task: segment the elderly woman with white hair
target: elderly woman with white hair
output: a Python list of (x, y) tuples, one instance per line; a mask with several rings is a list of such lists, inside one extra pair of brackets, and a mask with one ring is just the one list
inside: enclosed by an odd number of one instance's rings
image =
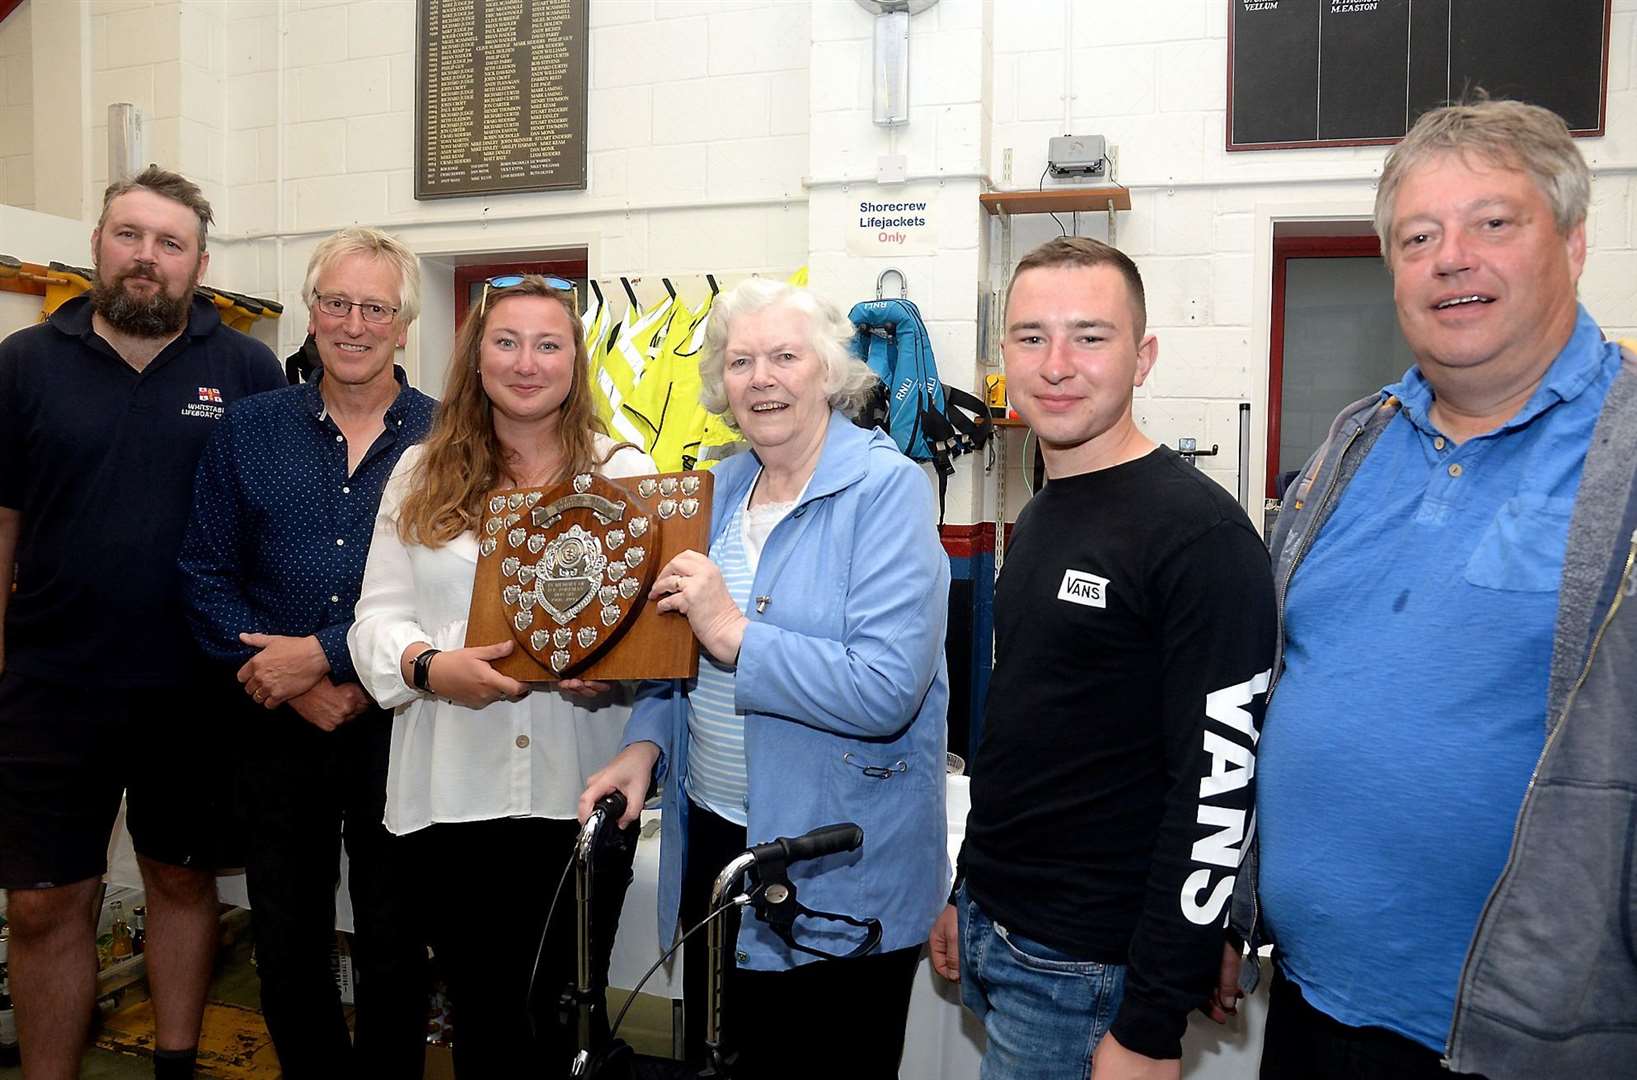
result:
[[(798, 920), (794, 939), (827, 955), (799, 952), (758, 919), (744, 920), (725, 990), (725, 1042), (738, 1051), (744, 1076), (775, 1075), (793, 1053), (807, 1075), (896, 1076), (919, 948), (946, 898), (948, 875), (944, 810), (947, 680), (943, 651), (950, 574), (937, 533), (932, 483), (883, 432), (852, 423), (876, 378), (847, 348), (854, 328), (832, 304), (806, 289), (752, 279), (720, 297), (713, 308), (701, 368), (704, 405), (740, 430), (750, 449), (716, 468), (709, 553), (684, 551), (658, 572), (651, 595), (661, 610), (684, 613), (703, 650), (697, 680), (643, 685), (618, 757), (588, 782), (580, 813), (609, 791), (623, 791), (633, 819), (654, 780), (663, 790), (659, 936), (664, 944), (705, 916), (713, 878), (746, 846), (848, 820), (864, 829), (861, 850), (791, 866), (790, 876), (807, 908), (882, 924), (879, 947), (856, 957), (863, 931), (843, 922)], [(702, 1054), (705, 959), (702, 951), (684, 957), (690, 1059)]]

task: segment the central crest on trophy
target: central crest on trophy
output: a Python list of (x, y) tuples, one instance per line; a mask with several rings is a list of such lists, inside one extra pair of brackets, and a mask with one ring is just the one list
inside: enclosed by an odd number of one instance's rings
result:
[(708, 520), (709, 476), (701, 473), (670, 474), (620, 482), (585, 472), (554, 488), (501, 492), (490, 495), (480, 532), (478, 565), (466, 645), (489, 644), (511, 637), (519, 648), (495, 664), (497, 670), (524, 681), (551, 681), (568, 677), (603, 679), (685, 677), (697, 671), (697, 647), (684, 617), (652, 611), (646, 600), (658, 567), (684, 548), (705, 549)]

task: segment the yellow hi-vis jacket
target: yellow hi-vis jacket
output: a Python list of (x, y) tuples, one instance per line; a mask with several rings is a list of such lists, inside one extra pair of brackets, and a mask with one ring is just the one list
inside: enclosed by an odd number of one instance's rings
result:
[(647, 443), (640, 428), (633, 423), (622, 407), (626, 399), (634, 393), (657, 347), (656, 339), (662, 336), (677, 301), (667, 297), (646, 311), (628, 311), (625, 321), (610, 337), (607, 345), (595, 355), (592, 390), (597, 413), (611, 437), (641, 446)]
[(649, 436), (644, 447), (662, 472), (693, 469), (708, 414), (699, 402), (701, 387), (699, 364), (713, 296), (706, 299), (698, 309), (690, 309), (679, 299), (677, 313), (672, 319), (663, 342), (634, 394), (623, 405), (632, 420)]

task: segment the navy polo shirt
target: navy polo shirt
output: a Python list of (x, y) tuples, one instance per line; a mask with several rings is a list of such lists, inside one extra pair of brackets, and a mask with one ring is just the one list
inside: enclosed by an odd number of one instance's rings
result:
[(349, 474), (347, 440), (328, 413), (320, 388), (322, 378), (247, 401), (231, 409), (211, 439), (199, 464), (192, 516), (179, 558), (189, 613), (199, 646), (214, 660), (238, 668), (256, 652), (237, 639), (243, 631), (295, 637), (316, 636), (337, 683), (356, 679), (347, 643), (383, 488), (403, 452), (429, 432), (437, 401), (410, 387), (402, 368), (394, 368), (400, 390), (383, 415), (383, 429)]
[(82, 295), (60, 305), (47, 322), (14, 333), (0, 343), (0, 504), (22, 514), (16, 558), (16, 590), (7, 606), (5, 624), (6, 669), (33, 677), (109, 689), (170, 686), (188, 682), (197, 670), (198, 655), (184, 618), (176, 560), (191, 503), (195, 467), (206, 440), (232, 402), (285, 384), (282, 371), (268, 346), (222, 324), (214, 304), (195, 298), (185, 331), (138, 373), (93, 330), (91, 302)]

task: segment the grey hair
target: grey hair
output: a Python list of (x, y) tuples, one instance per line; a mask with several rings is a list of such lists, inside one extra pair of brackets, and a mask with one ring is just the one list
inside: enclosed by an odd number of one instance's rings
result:
[(1392, 222), (1397, 192), (1405, 176), (1416, 166), (1443, 155), (1473, 156), (1493, 166), (1523, 171), (1536, 182), (1552, 209), (1557, 230), (1563, 236), (1586, 219), (1590, 195), (1590, 172), (1563, 119), (1548, 109), (1518, 101), (1483, 99), (1445, 106), (1425, 112), (1386, 159), (1377, 190), (1374, 209), (1374, 227), (1389, 267), (1392, 262)]
[(371, 227), (355, 226), (342, 229), (322, 240), (313, 251), (308, 264), (302, 294), (304, 303), (310, 306), (316, 301), (319, 278), (342, 259), (352, 255), (367, 255), (387, 262), (398, 271), (399, 288), (397, 324), (406, 328), (419, 314), (421, 299), (421, 277), (417, 257), (400, 241), (390, 234)]
[(729, 407), (724, 384), (724, 371), (730, 327), (735, 319), (779, 306), (807, 315), (807, 341), (824, 364), (826, 393), (830, 405), (852, 419), (861, 411), (879, 377), (850, 351), (855, 327), (832, 302), (809, 289), (770, 279), (751, 278), (722, 294), (713, 303), (700, 361), (701, 403), (709, 411), (720, 416), (731, 429), (739, 430)]

